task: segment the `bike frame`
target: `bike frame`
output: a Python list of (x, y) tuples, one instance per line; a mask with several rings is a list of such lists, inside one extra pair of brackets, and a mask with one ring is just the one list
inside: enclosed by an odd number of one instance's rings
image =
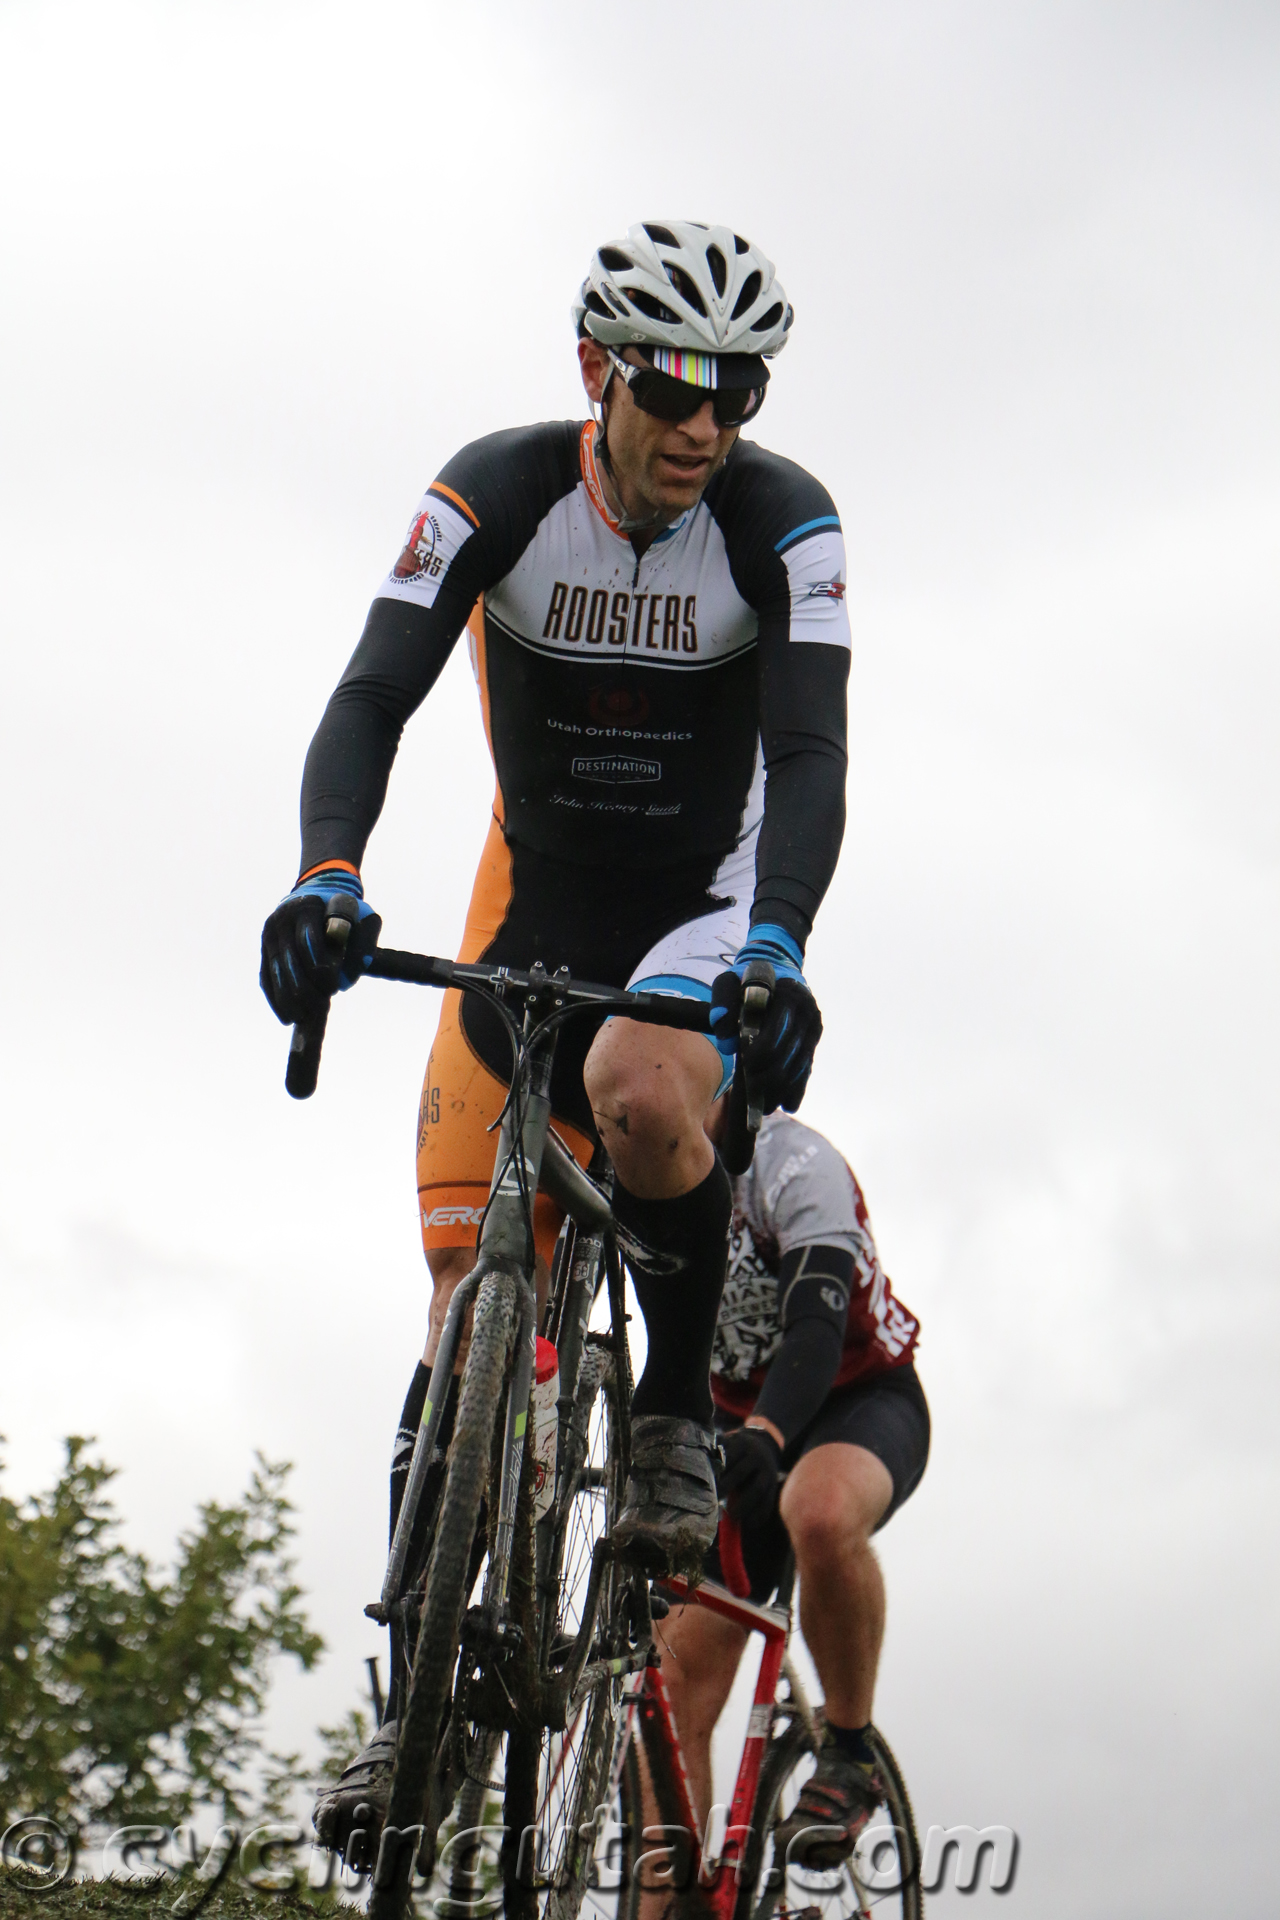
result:
[[(677, 1889), (697, 1888), (705, 1911), (715, 1920), (732, 1920), (752, 1825), (764, 1757), (772, 1729), (778, 1683), (783, 1672), (792, 1625), (790, 1609), (762, 1606), (735, 1596), (717, 1583), (705, 1581), (691, 1591), (686, 1581), (674, 1577), (662, 1581), (663, 1590), (683, 1604), (694, 1604), (764, 1638), (752, 1706), (722, 1848), (715, 1860), (704, 1858), (705, 1833), (700, 1836), (681, 1741), (660, 1667), (650, 1663), (628, 1701), (626, 1738), (632, 1737), (637, 1719), (646, 1752), (661, 1764), (673, 1789), (679, 1827), (688, 1838), (689, 1854), (672, 1862)], [(643, 1839), (661, 1835), (664, 1854), (676, 1851), (666, 1840), (669, 1828), (645, 1828)], [(800, 1712), (808, 1714), (798, 1680), (789, 1670), (788, 1678)], [(614, 1769), (620, 1775), (625, 1743)], [(643, 1856), (637, 1858), (631, 1871), (639, 1873)]]
[[(541, 1183), (605, 1255), (613, 1346), (617, 1370), (617, 1417), (622, 1460), (629, 1460), (630, 1404), (623, 1275), (608, 1198), (550, 1131), (550, 1083), (559, 1025), (579, 1009), (711, 1035), (711, 1007), (700, 1000), (573, 981), (565, 970), (550, 978), (538, 963), (527, 972), (378, 948), (366, 964), (372, 976), (415, 984), (483, 991), (504, 1007), (513, 1043), (513, 1071), (474, 1268), (453, 1292), (429, 1383), (380, 1597), (364, 1610), (369, 1617), (402, 1632), (412, 1602), (407, 1590), (414, 1522), (440, 1435), (449, 1387), (470, 1309), (509, 1315), (508, 1377), (497, 1503), (478, 1645), (521, 1647), (520, 1625), (509, 1618), (509, 1582), (538, 1329), (532, 1223), (534, 1197)], [(557, 1709), (540, 1723), (561, 1726), (589, 1687), (639, 1671), (645, 1675), (635, 1698), (649, 1737), (665, 1742), (700, 1880), (703, 1863), (679, 1740), (654, 1655), (648, 1582), (640, 1584), (641, 1608), (632, 1652), (589, 1664), (596, 1598), (611, 1547), (597, 1541), (578, 1639), (558, 1690)], [(730, 1920), (790, 1629), (790, 1612), (753, 1606), (717, 1586), (687, 1596), (764, 1635), (765, 1645), (729, 1830), (713, 1878), (713, 1912)], [(399, 1785), (398, 1758), (387, 1825), (382, 1832), (371, 1912), (402, 1914), (419, 1843), (425, 1844), (426, 1826), (391, 1825)], [(294, 1028), (286, 1077), (287, 1090), (298, 1099), (314, 1092), (328, 1011), (327, 1003), (317, 1017)], [(751, 1102), (740, 1057), (730, 1104), (727, 1163), (735, 1173), (749, 1164), (761, 1113)], [(774, 984), (773, 969), (756, 962), (747, 971), (738, 1033), (747, 1038), (757, 1031)], [(340, 950), (350, 927), (336, 896), (326, 926), (326, 939)], [(566, 1330), (580, 1353), (589, 1303)], [(562, 1429), (571, 1409), (567, 1380), (558, 1411)], [(438, 1819), (433, 1805), (429, 1821), (433, 1841)], [(522, 1035), (513, 1015), (523, 1011)], [(386, 1861), (387, 1842), (399, 1843)]]

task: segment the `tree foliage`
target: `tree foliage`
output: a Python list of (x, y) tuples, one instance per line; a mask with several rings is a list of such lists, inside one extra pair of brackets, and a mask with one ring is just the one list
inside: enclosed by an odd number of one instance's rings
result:
[(310, 1670), (323, 1647), (308, 1625), (287, 1548), (294, 1531), (284, 1488), (290, 1468), (259, 1457), (244, 1496), (236, 1504), (204, 1503), (194, 1526), (180, 1537), (173, 1571), (164, 1573), (118, 1542), (118, 1517), (106, 1491), (115, 1471), (88, 1455), (89, 1441), (71, 1437), (62, 1474), (51, 1491), (17, 1503), (0, 1494), (0, 1827), (33, 1812), (87, 1830), (146, 1820), (172, 1825), (209, 1804), (230, 1820), (272, 1810), (270, 1800), (292, 1773), (293, 1757), (267, 1754), (260, 1729), (273, 1657), (289, 1653)]

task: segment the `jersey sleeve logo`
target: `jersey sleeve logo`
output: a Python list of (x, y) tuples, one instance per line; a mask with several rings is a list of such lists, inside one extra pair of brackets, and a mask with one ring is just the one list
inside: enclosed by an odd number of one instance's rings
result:
[(817, 642), (849, 648), (851, 644), (846, 599), (847, 589), (844, 544), (838, 521), (833, 514), (800, 525), (776, 545), (788, 576), (791, 606), (790, 639), (799, 642)]
[(429, 511), (418, 514), (411, 527), (405, 545), (393, 569), (393, 577), (399, 580), (415, 579), (434, 568), (439, 573), (442, 564), (437, 558), (436, 548), (442, 536), (439, 523)]
[(382, 590), (382, 597), (392, 597), (428, 607), (433, 605), (440, 586), (454, 558), (479, 525), (474, 514), (463, 499), (437, 482), (428, 492), (410, 526), (402, 550)]

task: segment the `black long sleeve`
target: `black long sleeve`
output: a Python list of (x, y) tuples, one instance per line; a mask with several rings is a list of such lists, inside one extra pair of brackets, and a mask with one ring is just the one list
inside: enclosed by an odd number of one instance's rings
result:
[(752, 921), (777, 923), (793, 934), (803, 948), (838, 861), (845, 826), (846, 706), (849, 654), (845, 648), (818, 644), (797, 644), (768, 631), (763, 621), (760, 641), (761, 735), (766, 771), (765, 810), (758, 847)]
[(405, 724), (432, 689), (466, 620), (469, 607), (442, 592), (431, 610), (381, 598), (374, 601), (360, 641), (325, 710), (306, 756), (300, 805), (302, 842), (300, 872), (304, 873), (327, 860), (346, 860), (359, 869), (370, 835), (384, 804), (389, 777)]
[(779, 1292), (784, 1338), (770, 1365), (753, 1412), (769, 1419), (789, 1443), (817, 1413), (832, 1388), (841, 1361), (854, 1268), (853, 1255), (844, 1249), (823, 1245), (795, 1247), (783, 1255), (779, 1275)]

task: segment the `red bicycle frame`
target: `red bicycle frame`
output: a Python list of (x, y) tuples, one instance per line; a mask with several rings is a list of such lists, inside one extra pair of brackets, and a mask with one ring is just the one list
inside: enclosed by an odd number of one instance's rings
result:
[[(633, 1725), (638, 1715), (645, 1748), (654, 1771), (661, 1767), (669, 1784), (669, 1799), (688, 1852), (679, 1854), (669, 1841), (654, 1853), (637, 1856), (632, 1870), (639, 1876), (645, 1860), (661, 1861), (672, 1869), (672, 1884), (681, 1890), (696, 1887), (703, 1908), (715, 1920), (732, 1920), (756, 1801), (765, 1748), (771, 1732), (776, 1694), (791, 1630), (790, 1610), (752, 1604), (713, 1582), (704, 1582), (691, 1592), (683, 1579), (664, 1579), (662, 1587), (681, 1603), (695, 1604), (763, 1637), (764, 1643), (742, 1756), (722, 1848), (710, 1871), (702, 1853), (707, 1835), (700, 1835), (681, 1744), (665, 1683), (658, 1665), (647, 1666), (628, 1710)], [(665, 1841), (670, 1828), (645, 1828), (644, 1839), (659, 1833)]]

